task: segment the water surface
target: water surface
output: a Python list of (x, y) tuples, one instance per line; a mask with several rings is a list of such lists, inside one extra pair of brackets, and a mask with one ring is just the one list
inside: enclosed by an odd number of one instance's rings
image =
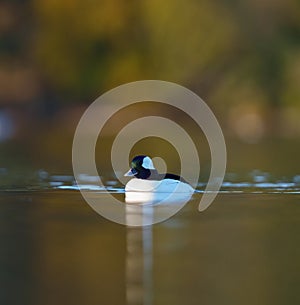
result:
[[(300, 302), (298, 290), (300, 263), (299, 235), (300, 231), (300, 195), (297, 184), (262, 187), (225, 185), (214, 203), (203, 213), (196, 211), (201, 195), (201, 185), (193, 198), (182, 210), (169, 220), (151, 227), (133, 228), (112, 223), (96, 213), (86, 204), (72, 183), (60, 181), (64, 184), (36, 190), (2, 191), (0, 198), (0, 239), (1, 243), (0, 258), (0, 304), (81, 304), (227, 304), (296, 304)], [(125, 199), (121, 188), (110, 185), (111, 191), (121, 200)], [(98, 190), (104, 202), (110, 195)]]

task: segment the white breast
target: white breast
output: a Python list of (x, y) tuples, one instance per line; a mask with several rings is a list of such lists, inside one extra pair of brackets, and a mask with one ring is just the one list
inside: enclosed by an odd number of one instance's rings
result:
[(126, 202), (131, 203), (136, 203), (141, 202), (148, 203), (152, 203), (164, 201), (171, 202), (180, 200), (184, 200), (192, 196), (194, 189), (188, 184), (177, 180), (169, 179), (159, 180), (161, 181), (138, 179), (134, 178), (127, 183), (125, 189), (125, 198)]
[(130, 191), (145, 192), (168, 193), (174, 193), (172, 192), (181, 193), (192, 193), (195, 191), (194, 190), (189, 184), (182, 182), (178, 180), (168, 179), (164, 179), (159, 181), (155, 180), (147, 180), (134, 178), (129, 181), (126, 185), (125, 190), (126, 192)]

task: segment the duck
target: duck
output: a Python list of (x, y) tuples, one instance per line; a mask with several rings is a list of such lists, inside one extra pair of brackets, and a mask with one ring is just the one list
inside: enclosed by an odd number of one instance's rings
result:
[(146, 155), (138, 155), (133, 158), (130, 165), (130, 169), (123, 175), (132, 178), (125, 186), (125, 196), (126, 202), (145, 202), (154, 203), (152, 202), (168, 199), (177, 200), (183, 197), (191, 196), (194, 192), (194, 188), (182, 177), (178, 175), (170, 173), (159, 173), (155, 167), (151, 158)]

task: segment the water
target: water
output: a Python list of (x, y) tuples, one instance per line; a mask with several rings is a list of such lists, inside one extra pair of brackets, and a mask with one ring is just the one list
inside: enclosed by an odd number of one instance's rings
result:
[[(127, 227), (110, 222), (93, 211), (84, 201), (70, 175), (50, 176), (39, 172), (39, 182), (30, 190), (23, 187), (2, 189), (0, 199), (0, 243), (0, 304), (67, 304), (129, 304), (223, 304), (296, 304), (300, 302), (298, 287), (300, 280), (300, 250), (299, 246), (300, 218), (300, 188), (297, 176), (281, 181), (260, 172), (252, 173), (252, 181), (235, 181), (229, 174), (215, 202), (204, 212), (200, 213), (196, 210), (206, 184), (201, 183), (191, 201), (171, 219), (151, 227), (137, 228)], [(86, 177), (81, 186), (98, 192), (104, 201), (110, 196), (98, 187), (92, 177)], [(110, 191), (120, 200), (124, 200), (124, 191), (117, 181), (109, 180), (105, 182)]]

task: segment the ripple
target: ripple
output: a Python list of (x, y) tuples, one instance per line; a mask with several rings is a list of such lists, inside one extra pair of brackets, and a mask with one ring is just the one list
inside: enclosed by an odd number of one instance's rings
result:
[[(240, 182), (235, 183), (231, 182), (224, 182), (219, 193), (230, 194), (252, 193), (259, 194), (267, 193), (280, 194), (282, 193), (287, 194), (300, 194), (300, 188), (296, 186), (296, 184), (292, 182), (281, 182), (277, 183), (265, 182), (260, 183)], [(74, 190), (78, 191), (81, 190), (101, 192), (121, 193), (125, 193), (124, 187), (118, 187), (112, 186), (111, 182), (104, 186), (101, 186), (93, 184), (65, 185), (63, 183), (59, 185), (53, 185), (53, 188), (57, 189), (66, 190)], [(198, 193), (204, 193), (206, 184), (200, 182), (195, 192)], [(117, 180), (114, 184), (118, 184)]]
[[(79, 184), (76, 184), (74, 176), (67, 174), (52, 174), (42, 169), (24, 176), (22, 182), (20, 175), (11, 174), (6, 168), (0, 168), (0, 175), (2, 182), (1, 191), (28, 191), (44, 189), (66, 190), (75, 191), (83, 190), (97, 192), (124, 193), (124, 185), (114, 177), (100, 177), (104, 185), (100, 185), (100, 181), (98, 176), (92, 176), (85, 174), (81, 174), (78, 180)], [(224, 181), (219, 192), (226, 194), (239, 194), (243, 193), (266, 194), (270, 193), (275, 194), (300, 194), (300, 175), (298, 174), (291, 177), (276, 177), (269, 173), (256, 170), (254, 170), (243, 176), (236, 173), (227, 173)], [(197, 184), (196, 193), (204, 193), (207, 183), (202, 181)]]

